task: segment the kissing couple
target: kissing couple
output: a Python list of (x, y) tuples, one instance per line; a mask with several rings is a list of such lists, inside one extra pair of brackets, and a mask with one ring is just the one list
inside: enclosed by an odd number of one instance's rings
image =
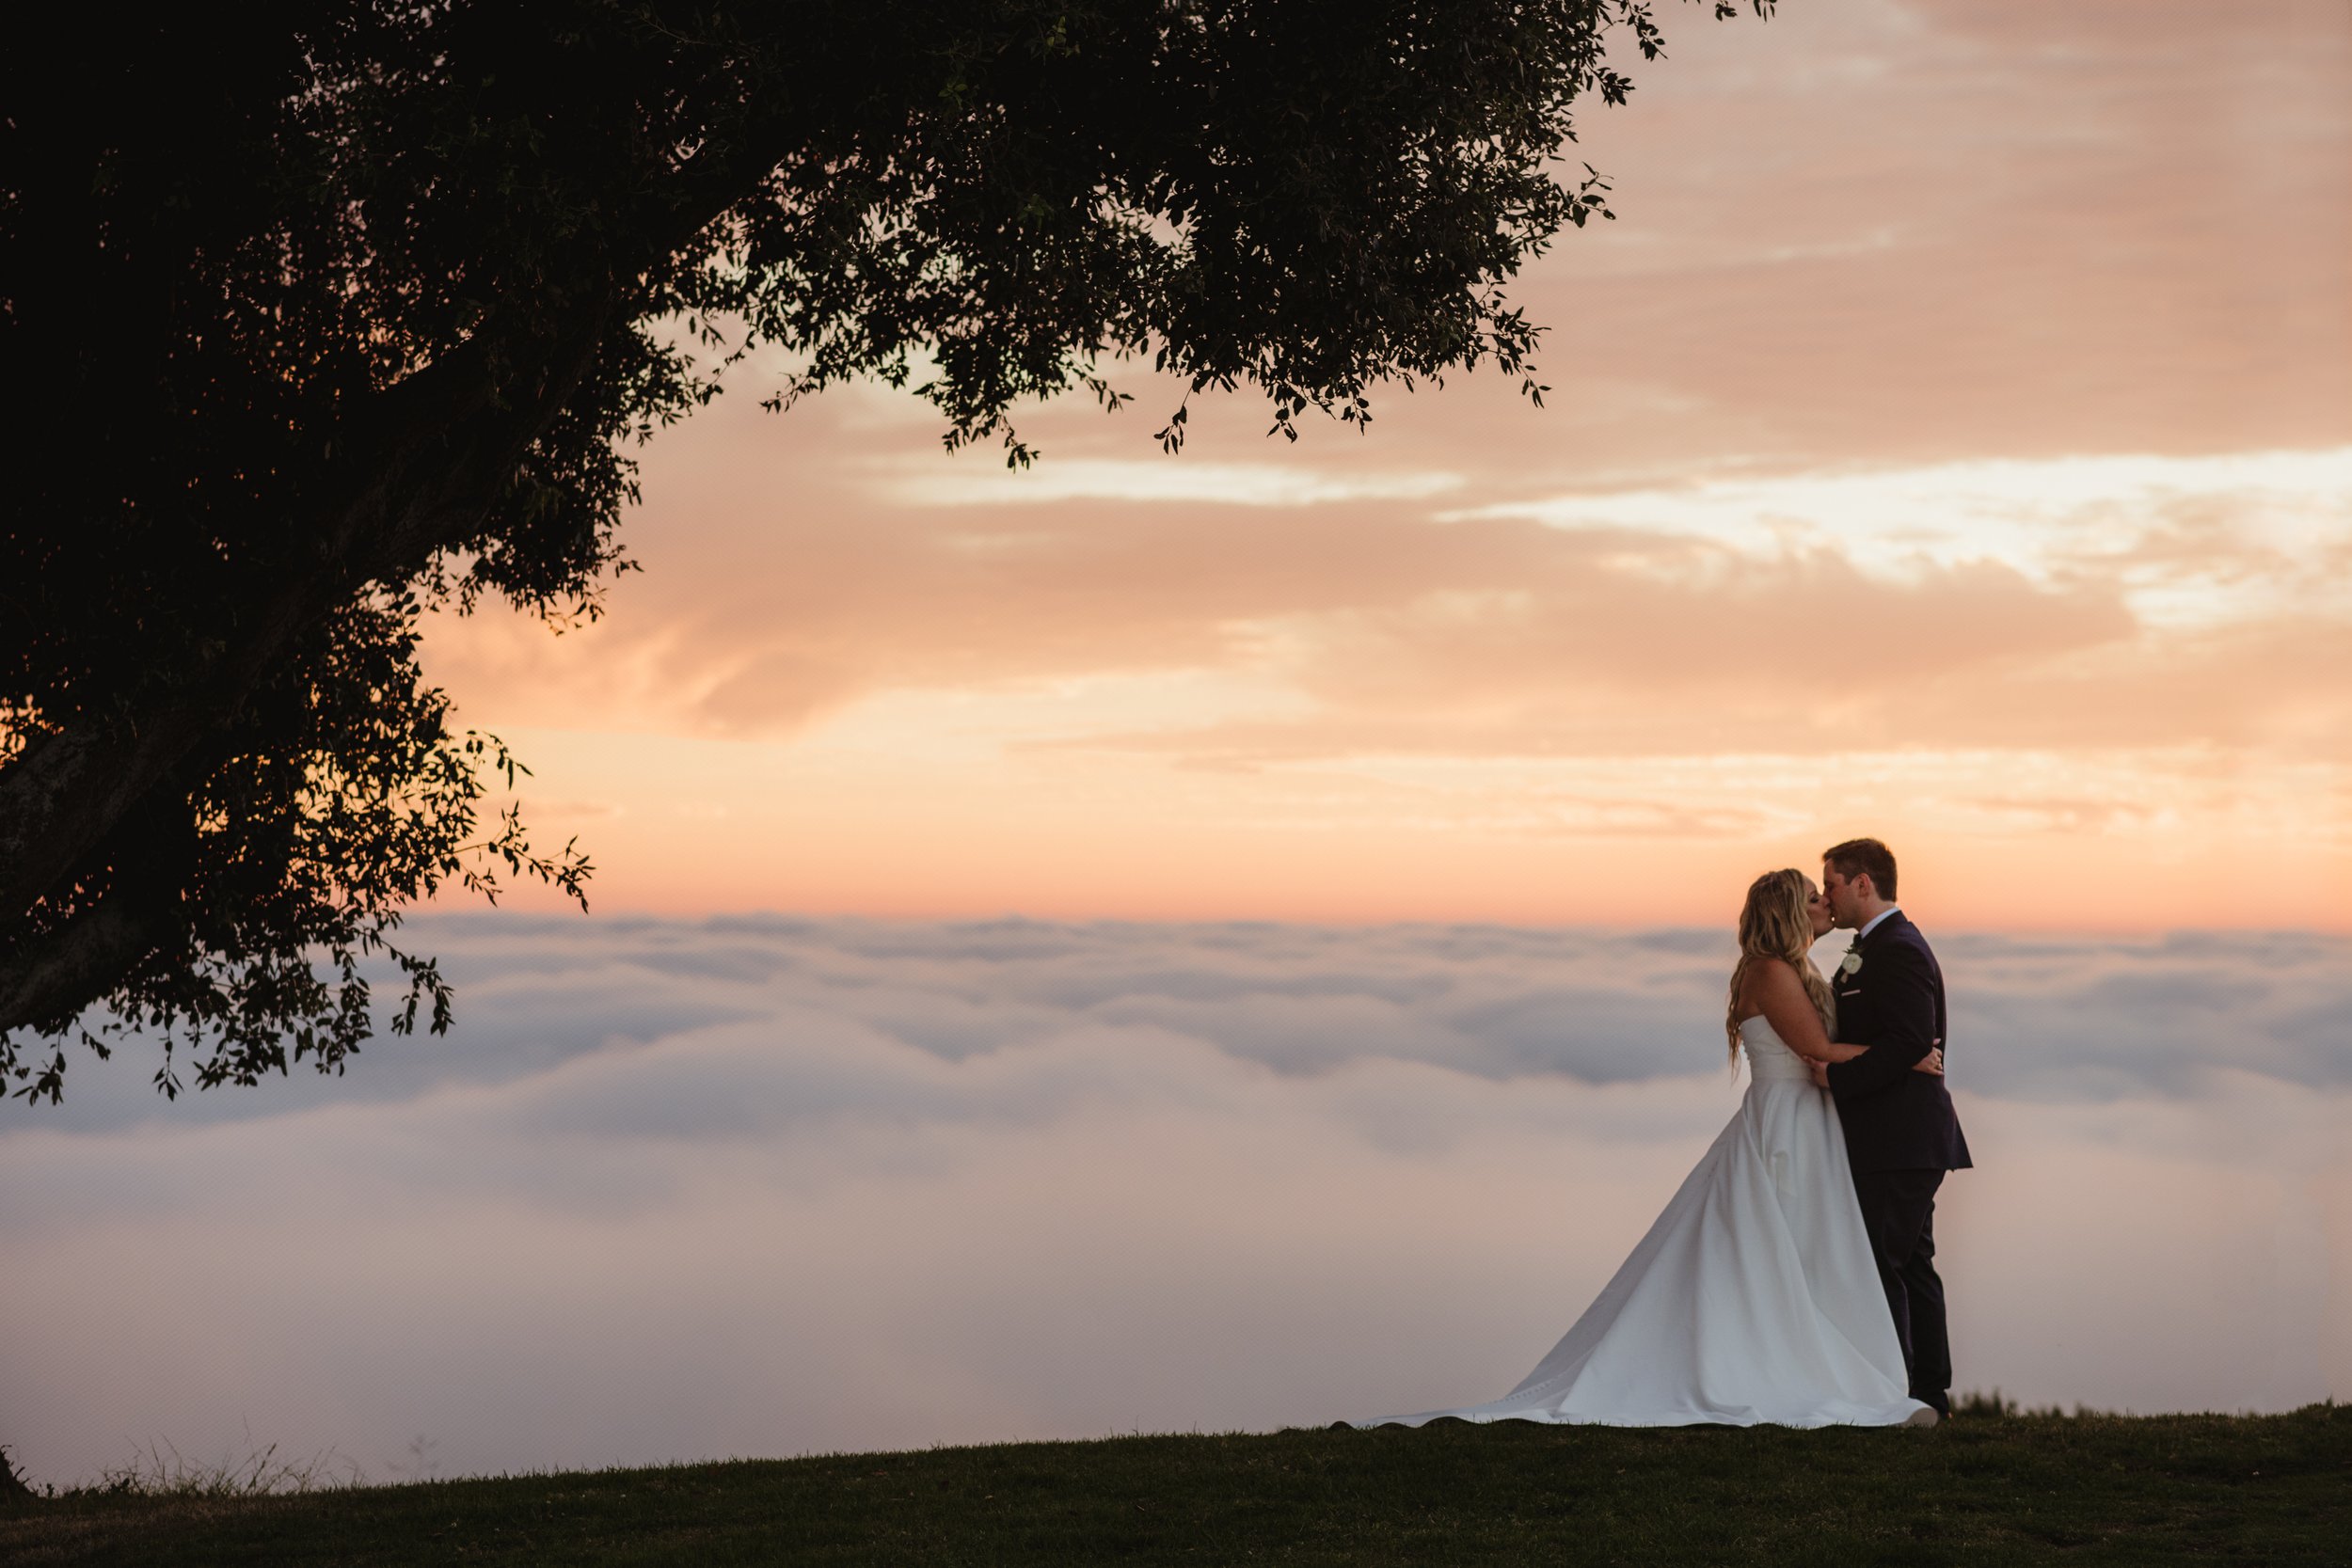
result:
[[(1485, 1404), (1359, 1423), (1417, 1425), (1442, 1418), (1620, 1425), (1932, 1425), (1948, 1415), (1951, 1374), (1943, 1288), (1934, 1266), (1933, 1205), (1945, 1172), (1972, 1164), (1943, 1076), (1947, 1005), (1940, 968), (1925, 938), (1896, 904), (1897, 862), (1883, 843), (1862, 837), (1825, 850), (1820, 886), (1794, 868), (1765, 873), (1750, 886), (1739, 923), (1740, 956), (1730, 976), (1726, 1028), (1734, 1059), (1745, 1053), (1751, 1078), (1740, 1106), (1620, 1269), (1549, 1354), (1507, 1396)], [(1810, 962), (1810, 947), (1835, 927), (1857, 933), (1829, 981)]]

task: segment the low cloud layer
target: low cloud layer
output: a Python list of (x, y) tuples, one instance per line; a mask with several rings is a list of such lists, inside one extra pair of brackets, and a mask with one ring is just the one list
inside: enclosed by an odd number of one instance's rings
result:
[[(1713, 932), (730, 919), (690, 923), (466, 918), (421, 923), (461, 985), (460, 1027), (443, 1041), (377, 1041), (346, 1076), (155, 1102), (136, 1056), (78, 1064), (67, 1108), (0, 1112), (0, 1438), (44, 1476), (87, 1475), (151, 1437), (200, 1453), (256, 1438), (342, 1452), (389, 1476), (421, 1434), (445, 1471), (1136, 1430), (1274, 1426), (1487, 1398), (1517, 1379), (1590, 1297), (1737, 1101), (1722, 1046), (1723, 940)], [(2296, 934), (2118, 942), (1948, 936), (1939, 942), (1954, 992), (1952, 1078), (1982, 1169), (1955, 1180), (1945, 1209), (1963, 1384), (2101, 1405), (2280, 1407), (2352, 1387), (2352, 1179), (2338, 1129), (2352, 1107), (2352, 942)]]
[[(998, 922), (911, 923), (758, 916), (687, 921), (440, 916), (411, 928), (420, 951), (439, 952), (460, 989), (461, 1027), (442, 1038), (379, 1037), (341, 1080), (301, 1073), (250, 1090), (199, 1094), (169, 1106), (151, 1091), (136, 1047), (116, 1063), (75, 1062), (71, 1101), (59, 1110), (9, 1109), (0, 1127), (103, 1132), (147, 1123), (263, 1119), (318, 1104), (416, 1100), (456, 1085), (536, 1085), (533, 1116), (586, 1116), (587, 1096), (611, 1095), (597, 1125), (637, 1135), (694, 1135), (850, 1114), (959, 1118), (1009, 1087), (993, 1059), (1078, 1040), (1151, 1084), (1155, 1058), (1201, 1052), (1295, 1078), (1375, 1061), (1413, 1063), (1493, 1082), (1551, 1077), (1591, 1086), (1704, 1075), (1723, 1069), (1727, 937), (1700, 929), (1624, 932), (1436, 925), (1363, 928), (1279, 925)], [(1960, 932), (1938, 941), (1952, 994), (1954, 1082), (1979, 1095), (2033, 1102), (2195, 1098), (2217, 1072), (2250, 1073), (2298, 1088), (2352, 1090), (2352, 939), (2292, 932), (2182, 934), (2156, 940), (2027, 939)]]

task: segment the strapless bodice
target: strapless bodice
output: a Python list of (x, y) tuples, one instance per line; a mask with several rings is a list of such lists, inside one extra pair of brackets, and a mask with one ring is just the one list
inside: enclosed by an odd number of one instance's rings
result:
[(1768, 1021), (1761, 1014), (1741, 1022), (1739, 1031), (1749, 1061), (1751, 1077), (1755, 1082), (1782, 1081), (1810, 1083), (1810, 1065), (1783, 1041)]

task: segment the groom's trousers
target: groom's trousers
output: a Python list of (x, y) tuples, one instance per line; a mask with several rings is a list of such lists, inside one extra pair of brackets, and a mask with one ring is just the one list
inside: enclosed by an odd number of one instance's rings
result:
[(1854, 1179), (1860, 1208), (1904, 1356), (1912, 1397), (1947, 1416), (1951, 1369), (1943, 1286), (1933, 1265), (1932, 1202), (1946, 1172), (1937, 1168), (1856, 1172)]

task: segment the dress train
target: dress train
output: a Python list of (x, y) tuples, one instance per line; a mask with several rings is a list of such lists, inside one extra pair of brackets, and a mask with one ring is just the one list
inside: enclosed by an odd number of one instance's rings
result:
[(1752, 1079), (1737, 1112), (1609, 1284), (1547, 1356), (1508, 1395), (1486, 1403), (1358, 1423), (1417, 1425), (1442, 1418), (1648, 1427), (1708, 1423), (1802, 1427), (1902, 1424), (1927, 1407), (1908, 1397), (1901, 1353), (1857, 1204), (1837, 1112), (1828, 1094), (1812, 1084), (1807, 1065), (1758, 1016), (1740, 1028)]

